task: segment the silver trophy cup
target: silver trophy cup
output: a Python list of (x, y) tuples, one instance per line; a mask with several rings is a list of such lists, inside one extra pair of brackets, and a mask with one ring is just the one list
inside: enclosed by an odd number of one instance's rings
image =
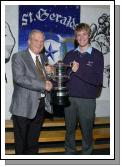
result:
[(53, 104), (66, 106), (70, 104), (68, 96), (69, 96), (68, 90), (66, 86), (66, 82), (70, 79), (69, 75), (67, 75), (67, 68), (69, 68), (72, 66), (64, 64), (62, 61), (58, 61), (54, 66), (54, 74), (52, 76), (53, 82), (54, 80), (54, 85), (52, 95), (52, 102)]

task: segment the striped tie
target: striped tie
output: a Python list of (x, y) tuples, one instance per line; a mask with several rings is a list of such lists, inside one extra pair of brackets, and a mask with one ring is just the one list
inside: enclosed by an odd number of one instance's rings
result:
[(44, 73), (43, 67), (40, 62), (38, 58), (38, 56), (36, 56), (36, 67), (39, 74), (41, 80), (45, 81), (46, 79)]

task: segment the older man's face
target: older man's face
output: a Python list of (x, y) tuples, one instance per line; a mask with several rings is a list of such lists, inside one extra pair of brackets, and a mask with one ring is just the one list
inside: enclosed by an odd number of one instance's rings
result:
[(28, 41), (29, 47), (33, 53), (34, 52), (36, 54), (38, 54), (43, 50), (44, 46), (44, 37), (43, 33), (38, 32), (34, 32), (32, 35), (32, 36)]

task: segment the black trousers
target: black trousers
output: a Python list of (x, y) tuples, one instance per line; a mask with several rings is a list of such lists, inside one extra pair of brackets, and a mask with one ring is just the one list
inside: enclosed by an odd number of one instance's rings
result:
[(41, 97), (40, 102), (37, 112), (36, 116), (33, 119), (29, 119), (24, 117), (13, 115), (14, 134), (15, 140), (15, 154), (20, 155), (29, 155), (38, 154), (39, 143), (38, 142), (39, 137), (41, 128), (44, 120), (45, 114), (45, 105), (44, 98), (42, 98)]

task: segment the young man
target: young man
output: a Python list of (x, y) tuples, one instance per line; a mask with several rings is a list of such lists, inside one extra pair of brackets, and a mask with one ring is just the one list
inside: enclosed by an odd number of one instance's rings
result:
[[(44, 33), (38, 30), (32, 30), (29, 35), (28, 44), (29, 48), (25, 50), (14, 54), (12, 58), (12, 68), (13, 76), (14, 90), (12, 98), (12, 102), (10, 107), (10, 111), (12, 114), (14, 128), (15, 144), (15, 154), (21, 155), (24, 154), (37, 154), (38, 152), (38, 140), (42, 124), (44, 119), (45, 111), (45, 92), (49, 92), (52, 88), (52, 83), (46, 79), (44, 64), (47, 60), (47, 59), (43, 53), (41, 53), (44, 47)], [(52, 71), (51, 70), (49, 66), (48, 69), (48, 73)]]
[(70, 102), (71, 102), (70, 106), (65, 108), (65, 115), (66, 133), (65, 148), (66, 154), (76, 154), (75, 135), (75, 131), (77, 123), (78, 121), (80, 126), (82, 135), (82, 154), (91, 154), (93, 149), (93, 136), (92, 136), (94, 120), (95, 119), (96, 99), (98, 92), (99, 88), (103, 87), (102, 86), (103, 78), (103, 71), (104, 65), (103, 54), (99, 51), (91, 46), (90, 43), (90, 35), (91, 31), (89, 25), (85, 23), (82, 23), (77, 26), (76, 25), (75, 33), (75, 37), (78, 44), (77, 48), (67, 53), (67, 54), (64, 59), (64, 63), (69, 64), (71, 64), (71, 62), (75, 62), (76, 69), (75, 71), (71, 73), (69, 83), (68, 81), (67, 86), (69, 90)]

